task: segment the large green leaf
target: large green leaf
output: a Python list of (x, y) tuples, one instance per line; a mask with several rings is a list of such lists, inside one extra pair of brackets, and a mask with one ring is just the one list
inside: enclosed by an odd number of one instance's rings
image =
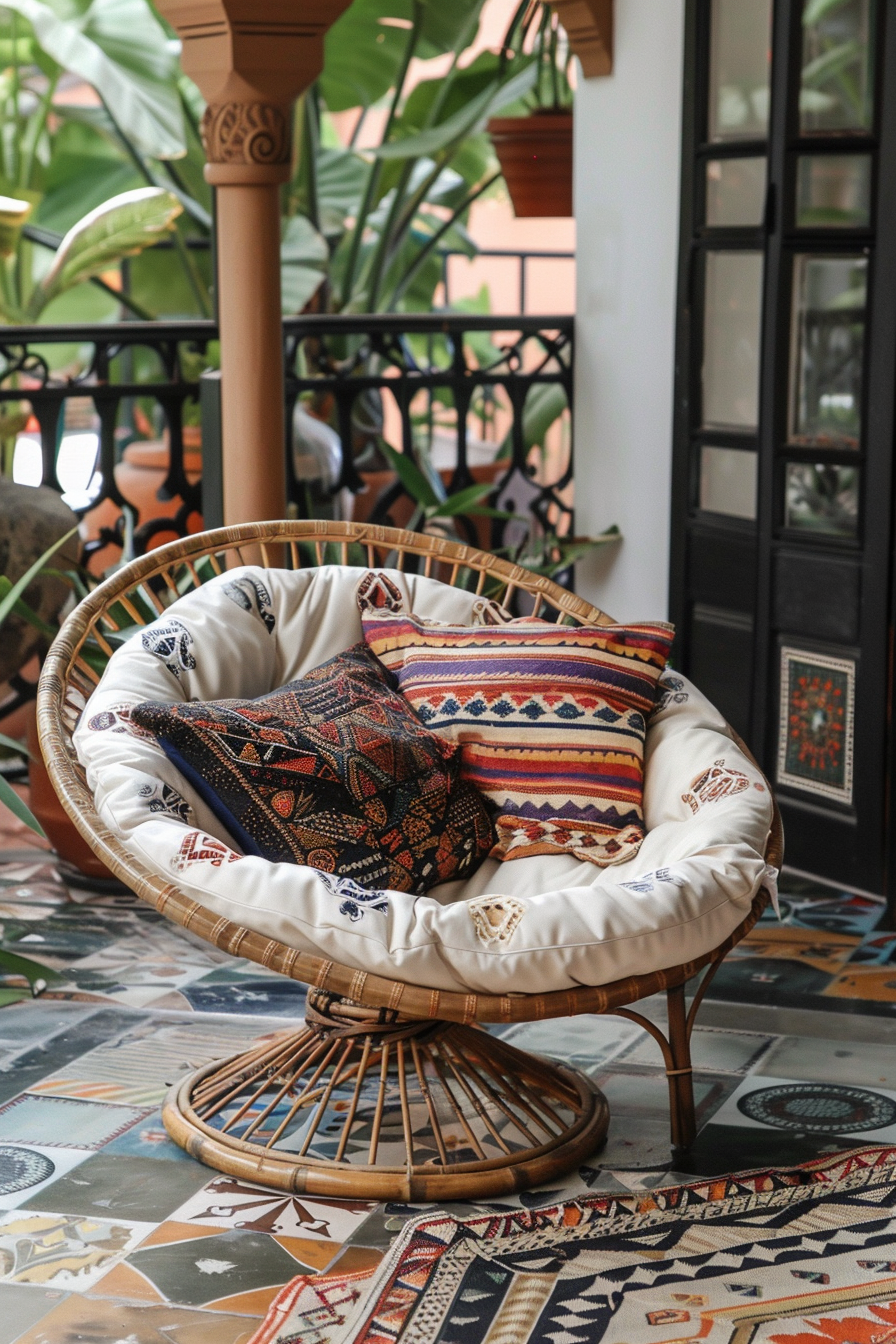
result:
[(45, 305), (60, 293), (105, 270), (125, 257), (135, 255), (171, 231), (183, 207), (173, 194), (157, 187), (147, 187), (120, 194), (92, 211), (76, 224), (63, 238), (50, 269), (36, 287), (29, 302), (29, 316), (34, 321)]
[(454, 50), (466, 36), (466, 46), (474, 39), (476, 31), (474, 21), (482, 11), (484, 0), (424, 0), (424, 13), (422, 27), (422, 44), (420, 53), (423, 57), (438, 55)]
[(384, 97), (394, 85), (408, 41), (407, 28), (382, 21), (392, 17), (407, 22), (412, 14), (411, 0), (400, 0), (386, 5), (382, 0), (355, 0), (329, 30), (326, 37), (324, 68), (318, 82), (322, 97), (330, 111), (341, 111), (360, 106), (369, 107)]
[(379, 446), (410, 497), (425, 510), (436, 509), (444, 502), (444, 486), (439, 494), (434, 483), (409, 456), (398, 452), (387, 443), (383, 442)]
[(419, 81), (409, 93), (401, 112), (400, 125), (408, 130), (412, 128), (421, 129), (425, 126), (437, 99), (441, 99), (438, 119), (442, 122), (468, 105), (470, 101), (485, 89), (494, 86), (500, 72), (500, 59), (497, 54), (488, 51), (480, 53), (468, 66), (455, 72), (448, 89), (444, 76)]
[[(325, 65), (318, 84), (326, 105), (332, 111), (371, 106), (385, 96), (394, 86), (407, 45), (409, 26), (415, 14), (414, 0), (355, 0), (329, 31), (325, 41)], [(475, 19), (483, 7), (483, 0), (422, 0), (418, 55), (426, 58), (452, 51), (468, 31), (471, 39), (475, 34)]]
[[(35, 223), (63, 235), (88, 212), (120, 193), (146, 185), (135, 166), (123, 158), (119, 147), (103, 134), (98, 125), (82, 122), (81, 113), (87, 109), (73, 109), (77, 119), (68, 119), (68, 109), (63, 108), (60, 113), (67, 118), (54, 137), (52, 156), (43, 179), (44, 193), (35, 213)], [(103, 123), (112, 126), (102, 109), (89, 109), (100, 113)]]
[(363, 195), (370, 167), (359, 155), (350, 150), (321, 149), (317, 155), (317, 202), (322, 232), (329, 237), (338, 236), (344, 230), (346, 217), (357, 215)]
[(282, 311), (286, 314), (299, 313), (319, 287), (323, 279), (329, 255), (326, 241), (305, 216), (297, 215), (285, 222), (281, 246), (281, 273)]
[(32, 959), (7, 950), (0, 950), (0, 974), (14, 974), (25, 978), (34, 994), (38, 994), (50, 982), (60, 982), (63, 977), (59, 972), (44, 966)]
[(4, 805), (22, 822), (39, 835), (44, 836), (43, 830), (36, 818), (5, 778), (0, 774), (0, 804)]
[(284, 222), (281, 243), (281, 262), (285, 264), (299, 264), (309, 266), (323, 267), (328, 259), (328, 248), (325, 240), (306, 216), (299, 214)]
[[(16, 599), (12, 608), (12, 613), (24, 620), (52, 640), (58, 632), (58, 628), (51, 625), (40, 617), (23, 599)], [(0, 575), (0, 600), (4, 599), (12, 591), (13, 583), (4, 575)]]
[(26, 758), (30, 755), (24, 742), (20, 741), (5, 734), (0, 733), (0, 746), (9, 749)]
[(51, 557), (63, 547), (77, 532), (78, 528), (74, 527), (51, 546), (39, 557), (19, 579), (15, 581), (0, 600), (0, 627), (32, 582), (44, 568)]
[(23, 227), (32, 211), (32, 202), (6, 195), (0, 195), (0, 257), (8, 257), (15, 254)]
[(537, 74), (536, 66), (530, 62), (509, 79), (501, 82), (497, 76), (467, 103), (442, 122), (430, 128), (378, 147), (375, 153), (382, 159), (409, 159), (436, 154), (467, 135), (482, 129), (489, 117), (522, 96), (534, 86)]
[(813, 25), (837, 9), (843, 7), (849, 0), (808, 0), (802, 15), (803, 26), (808, 27)]
[(185, 150), (182, 110), (175, 83), (176, 65), (164, 32), (146, 0), (93, 0), (89, 5), (76, 7), (62, 0), (4, 0), (4, 7), (27, 19), (43, 52), (59, 66), (85, 80), (97, 90), (123, 129), (141, 151), (157, 157), (180, 157)]

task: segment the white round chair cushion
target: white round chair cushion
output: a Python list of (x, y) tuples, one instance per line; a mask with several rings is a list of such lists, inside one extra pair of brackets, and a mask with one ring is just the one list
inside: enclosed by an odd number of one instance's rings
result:
[[(73, 737), (103, 821), (144, 865), (214, 913), (294, 948), (361, 970), (433, 989), (481, 993), (547, 992), (601, 984), (683, 963), (715, 949), (743, 921), (766, 874), (764, 852), (772, 820), (772, 801), (762, 776), (734, 742), (722, 717), (683, 677), (666, 671), (647, 734), (644, 808), (647, 836), (634, 860), (605, 869), (567, 855), (539, 856), (502, 863), (487, 859), (469, 881), (443, 884), (422, 897), (394, 891), (371, 892), (315, 869), (244, 855), (153, 740), (127, 723), (127, 709), (140, 702), (257, 697), (297, 678), (363, 638), (354, 595), (362, 570), (335, 565), (297, 571), (248, 567), (228, 572), (175, 602), (164, 615), (114, 653)], [(387, 570), (417, 614), (436, 621), (473, 622), (474, 595), (429, 579)]]

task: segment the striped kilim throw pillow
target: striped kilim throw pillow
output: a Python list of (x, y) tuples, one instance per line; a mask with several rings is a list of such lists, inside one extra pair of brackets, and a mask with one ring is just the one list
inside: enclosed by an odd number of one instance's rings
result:
[(482, 603), (478, 626), (456, 626), (428, 622), (406, 610), (402, 593), (385, 574), (370, 571), (360, 582), (358, 596), (365, 639), (427, 728), (461, 744), (461, 772), (494, 805), (497, 841), (491, 856), (505, 860), (564, 851), (604, 867), (633, 858), (643, 838), (642, 785), (646, 723), (672, 642), (673, 628), (666, 623), (572, 627), (534, 619), (510, 619), (494, 603)]

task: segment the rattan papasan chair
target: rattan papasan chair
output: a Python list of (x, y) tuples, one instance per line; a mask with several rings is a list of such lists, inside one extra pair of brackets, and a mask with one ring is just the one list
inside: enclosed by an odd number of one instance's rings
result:
[[(229, 1174), (284, 1190), (342, 1197), (412, 1200), (483, 1197), (531, 1187), (573, 1168), (600, 1149), (609, 1123), (607, 1104), (591, 1078), (520, 1049), (482, 1028), (578, 1014), (621, 1014), (645, 1027), (661, 1048), (669, 1081), (672, 1146), (686, 1150), (696, 1134), (689, 1040), (700, 1001), (721, 958), (751, 929), (771, 897), (783, 850), (780, 822), (769, 785), (722, 717), (682, 678), (666, 672), (646, 738), (645, 839), (636, 858), (601, 869), (566, 854), (500, 864), (489, 858), (467, 883), (446, 883), (423, 896), (389, 892), (376, 901), (316, 869), (239, 855), (201, 800), (192, 796), (158, 746), (128, 725), (128, 708), (138, 701), (259, 696), (311, 670), (360, 639), (353, 593), (363, 568), (386, 570), (426, 618), (468, 623), (476, 599), (489, 596), (517, 614), (550, 616), (569, 625), (612, 623), (604, 613), (551, 581), (481, 551), (436, 537), (368, 525), (297, 521), (250, 524), (200, 534), (159, 548), (123, 567), (81, 602), (66, 621), (45, 662), (37, 699), (41, 743), (53, 784), (81, 834), (114, 874), (161, 912), (215, 946), (309, 985), (305, 1023), (268, 1037), (245, 1054), (202, 1068), (171, 1089), (162, 1114), (170, 1135), (194, 1157)], [(668, 1035), (630, 1005), (660, 991), (668, 998)], [(244, 604), (219, 599), (243, 565)], [(95, 649), (114, 655), (100, 686)], [(703, 969), (704, 975), (688, 1007), (684, 986)], [(140, 670), (140, 689), (128, 683), (128, 668)]]

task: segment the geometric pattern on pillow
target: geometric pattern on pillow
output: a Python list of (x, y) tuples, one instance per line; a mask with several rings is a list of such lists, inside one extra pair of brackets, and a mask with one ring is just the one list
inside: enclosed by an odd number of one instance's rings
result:
[(460, 777), (457, 748), (425, 728), (402, 697), (392, 689), (386, 673), (362, 642), (292, 683), (259, 699), (143, 704), (132, 707), (131, 721), (154, 734), (167, 754), (246, 853), (277, 861), (294, 862), (354, 880), (364, 890), (385, 888), (420, 893), (441, 882), (470, 876), (492, 847), (494, 835), (487, 808), (473, 787)]
[(643, 838), (643, 762), (646, 724), (673, 639), (673, 628), (666, 623), (573, 627), (530, 618), (511, 619), (493, 604), (483, 604), (480, 616), (487, 624), (470, 627), (425, 622), (406, 610), (402, 593), (386, 575), (369, 571), (359, 584), (358, 599), (365, 639), (425, 725), (461, 748), (461, 773), (492, 802), (498, 839), (491, 856), (506, 860), (564, 851), (603, 867), (632, 859)]

